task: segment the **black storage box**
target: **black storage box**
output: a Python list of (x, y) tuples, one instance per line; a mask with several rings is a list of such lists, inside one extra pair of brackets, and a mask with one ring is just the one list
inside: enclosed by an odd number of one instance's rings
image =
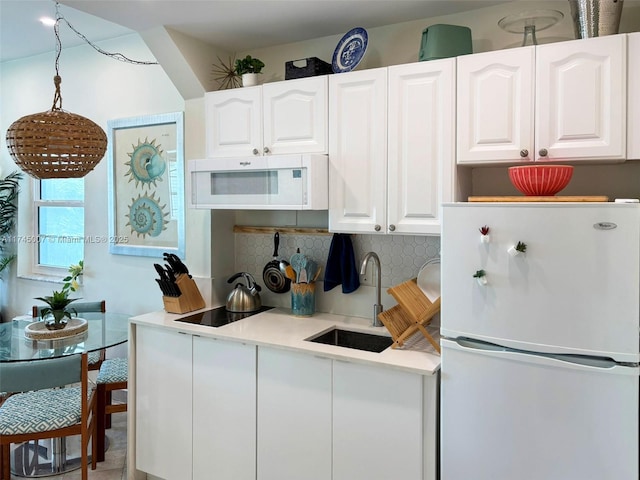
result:
[(309, 58), (289, 61), (285, 63), (285, 80), (301, 78), (321, 75), (333, 73), (332, 66), (328, 63), (315, 57), (311, 57)]

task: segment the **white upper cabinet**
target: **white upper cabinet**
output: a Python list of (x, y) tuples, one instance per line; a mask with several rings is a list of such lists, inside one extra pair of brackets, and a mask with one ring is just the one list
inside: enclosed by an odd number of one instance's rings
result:
[(271, 83), (260, 86), (240, 88), (205, 93), (206, 137), (207, 157), (227, 157), (300, 153), (327, 153), (327, 95), (328, 83), (327, 76), (321, 76)]
[(440, 234), (440, 211), (442, 202), (452, 201), (455, 134), (454, 108), (455, 58), (333, 75), (330, 79), (329, 109), (330, 113), (330, 184), (329, 229), (334, 232), (416, 234)]
[(463, 56), (458, 58), (458, 147), (457, 158), (459, 164), (472, 164), (531, 161), (595, 160), (600, 161), (622, 161), (626, 155), (626, 35), (609, 36)]
[(453, 201), (453, 181), (455, 133), (454, 107), (455, 103), (455, 58), (390, 67), (388, 71), (389, 90), (388, 101), (387, 231), (399, 234), (440, 234), (441, 216), (441, 206), (443, 202)]
[(626, 151), (626, 35), (615, 35), (539, 46), (536, 50), (536, 160), (574, 159), (585, 160), (624, 160)]
[(386, 169), (387, 145), (387, 68), (378, 68), (354, 72), (332, 75), (329, 84), (329, 136), (330, 140), (329, 159), (329, 229), (334, 232), (384, 233), (387, 180)]
[(249, 156), (262, 154), (263, 145), (262, 136), (262, 87), (256, 86), (211, 92), (205, 93), (205, 107), (206, 145), (207, 157)]
[(321, 76), (281, 82), (276, 82), (263, 85), (264, 135), (264, 145), (263, 150), (265, 154), (314, 153), (326, 154), (328, 150), (327, 132), (328, 128), (328, 76)]
[(628, 96), (627, 157), (629, 159), (640, 159), (640, 91), (638, 87), (640, 84), (640, 33), (633, 33), (628, 35)]
[(534, 94), (534, 46), (501, 51), (462, 56), (458, 58), (457, 71), (457, 159), (458, 163), (510, 162), (528, 157), (533, 148)]

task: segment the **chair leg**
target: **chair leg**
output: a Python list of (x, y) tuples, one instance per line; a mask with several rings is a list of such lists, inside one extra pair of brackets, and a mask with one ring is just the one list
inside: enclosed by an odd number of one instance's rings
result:
[(95, 444), (95, 455), (96, 461), (101, 462), (105, 460), (105, 443), (106, 417), (107, 393), (105, 384), (98, 384), (96, 392), (97, 399), (96, 410), (96, 417), (95, 422), (96, 426), (93, 440)]
[(10, 480), (10, 444), (6, 444), (1, 446), (0, 451), (0, 464), (1, 468), (0, 470), (0, 474), (2, 480)]
[(88, 480), (88, 457), (87, 459), (88, 451), (88, 443), (89, 433), (81, 435), (81, 480)]
[[(106, 411), (106, 405), (111, 405), (112, 403), (112, 392), (113, 391), (110, 390), (106, 391), (105, 409)], [(106, 430), (111, 428), (111, 414), (106, 414), (105, 425)]]

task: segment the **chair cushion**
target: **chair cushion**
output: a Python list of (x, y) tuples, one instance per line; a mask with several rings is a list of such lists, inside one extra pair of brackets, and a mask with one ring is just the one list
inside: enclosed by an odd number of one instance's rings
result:
[(88, 352), (88, 364), (90, 365), (94, 365), (100, 362), (100, 356), (101, 352), (99, 351)]
[(8, 435), (43, 432), (74, 425), (81, 421), (81, 406), (80, 402), (81, 386), (74, 387), (50, 389), (15, 394), (9, 397), (0, 407), (0, 435)]
[(96, 382), (99, 384), (104, 383), (111, 383), (127, 381), (128, 379), (128, 358), (114, 358), (105, 360), (102, 364), (99, 371)]

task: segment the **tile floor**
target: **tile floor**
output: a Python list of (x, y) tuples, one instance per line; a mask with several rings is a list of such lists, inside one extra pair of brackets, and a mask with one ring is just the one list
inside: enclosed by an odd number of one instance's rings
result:
[[(118, 413), (112, 415), (112, 428), (107, 431), (107, 436), (109, 440), (109, 447), (105, 455), (105, 461), (97, 464), (96, 470), (91, 470), (89, 465), (89, 480), (126, 480), (126, 459), (127, 437), (126, 433), (127, 417), (127, 413)], [(46, 477), (39, 477), (49, 480), (81, 480), (81, 472), (78, 468), (78, 470), (61, 475)], [(12, 475), (10, 480), (22, 480), (26, 477), (19, 477)]]

